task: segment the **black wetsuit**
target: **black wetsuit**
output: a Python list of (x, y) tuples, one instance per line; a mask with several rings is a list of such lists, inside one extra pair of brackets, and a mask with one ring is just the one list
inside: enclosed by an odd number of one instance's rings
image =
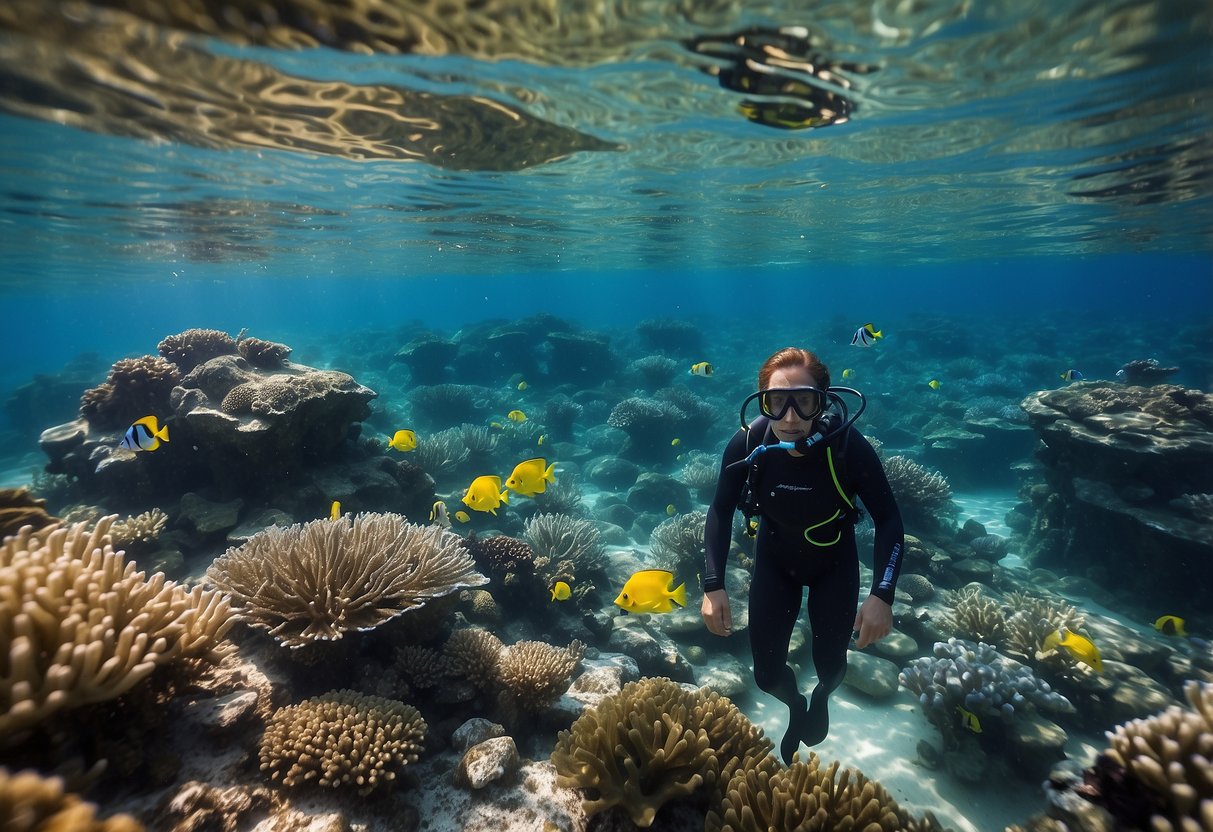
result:
[[(858, 555), (854, 532), (857, 511), (844, 500), (828, 462), (826, 442), (819, 442), (798, 458), (779, 448), (766, 451), (758, 458), (754, 486), (760, 519), (755, 549), (755, 567), (749, 595), (749, 631), (756, 685), (786, 703), (793, 712), (784, 754), (787, 759), (803, 738), (810, 746), (823, 739), (828, 729), (827, 697), (843, 680), (859, 588)], [(882, 466), (871, 444), (852, 426), (848, 434), (829, 441), (834, 470), (843, 493), (857, 495), (875, 523), (873, 594), (892, 605), (904, 542), (903, 522)], [(747, 456), (747, 433), (739, 430), (725, 448), (716, 494), (708, 511), (705, 530), (706, 560), (703, 591), (722, 589), (733, 520), (749, 470), (746, 465), (727, 466)], [(807, 586), (809, 590), (808, 612), (812, 633), (812, 654), (818, 680), (808, 712), (793, 671), (787, 664), (789, 642)], [(761, 416), (750, 428), (763, 436), (763, 445), (778, 442)], [(822, 546), (808, 542), (804, 535), (811, 525), (810, 537)]]

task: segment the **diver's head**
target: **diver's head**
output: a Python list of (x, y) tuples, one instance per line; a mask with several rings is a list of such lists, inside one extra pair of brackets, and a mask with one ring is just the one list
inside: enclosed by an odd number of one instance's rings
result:
[(831, 383), (828, 369), (814, 353), (799, 348), (789, 347), (778, 351), (768, 358), (759, 371), (759, 402), (762, 413), (768, 417), (775, 436), (782, 442), (795, 442), (814, 433), (816, 423), (827, 404), (825, 393)]

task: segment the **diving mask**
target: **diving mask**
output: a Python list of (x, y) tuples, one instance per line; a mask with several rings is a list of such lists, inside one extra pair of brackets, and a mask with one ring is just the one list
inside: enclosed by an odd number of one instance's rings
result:
[(757, 392), (746, 400), (746, 405), (751, 400), (757, 398), (761, 414), (775, 422), (784, 418), (791, 408), (803, 420), (810, 423), (823, 412), (826, 401), (826, 395), (822, 390), (812, 387), (797, 387), (795, 388), (768, 388)]

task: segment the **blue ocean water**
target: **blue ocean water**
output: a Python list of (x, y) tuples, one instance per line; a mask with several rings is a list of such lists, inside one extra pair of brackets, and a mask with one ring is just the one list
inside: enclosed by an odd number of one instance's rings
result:
[[(392, 432), (417, 414), (416, 381), (393, 354), (427, 333), (457, 342), (478, 358), (461, 370), (536, 415), (555, 394), (537, 372), (524, 396), (514, 376), (534, 356), (477, 352), (493, 326), (522, 326), (539, 316), (607, 341), (612, 359), (587, 378), (552, 380), (559, 393), (588, 403), (567, 451), (578, 470), (617, 453), (601, 449), (607, 414), (624, 397), (653, 395), (638, 382), (633, 363), (660, 354), (679, 362), (677, 378), (713, 408), (712, 429), (681, 448), (719, 457), (761, 359), (786, 344), (810, 348), (870, 401), (859, 428), (950, 480), (955, 499), (948, 532), (906, 529), (941, 547), (967, 519), (1012, 542), (999, 574), (1018, 587), (1040, 582), (1014, 510), (1043, 507), (1040, 449), (1018, 405), (1029, 395), (1065, 387), (1067, 369), (1116, 390), (1118, 369), (1138, 359), (1176, 368), (1167, 383), (1213, 391), (1213, 224), (1210, 8), (1201, 2), (924, 3), (718, 4), (559, 4), (553, 16), (518, 1), (501, 14), (459, 4), (403, 35), (379, 24), (420, 5), (386, 0), (351, 5), (341, 26), (302, 3), (276, 26), (253, 11), (111, 2), (58, 7), (21, 0), (0, 15), (0, 395), (0, 487), (42, 484), (40, 431), (76, 418), (80, 395), (121, 358), (154, 354), (161, 338), (199, 327), (287, 343), (302, 364), (349, 373), (378, 393), (362, 437)], [(993, 797), (941, 768), (927, 776), (912, 755), (916, 742), (938, 739), (906, 689), (880, 704), (847, 687), (837, 693), (838, 725), (820, 753), (864, 768), (916, 811), (931, 808), (956, 829), (990, 829), (1025, 820), (1039, 792), (1027, 779)], [(1178, 612), (1211, 626), (1199, 602), (1123, 608), (1110, 572), (1122, 560), (1146, 574), (1170, 570), (1169, 550), (1134, 549), (1109, 558), (1083, 550), (1049, 562), (1058, 590), (1107, 629), (1092, 631), (1111, 656), (1124, 631), (1159, 640), (1146, 615)], [(1005, 446), (956, 453), (940, 436), (989, 417), (1012, 426)], [(1079, 711), (1064, 750), (1077, 764), (1090, 764), (1112, 724)], [(750, 685), (737, 698), (777, 742), (786, 710)], [(700, 343), (694, 350), (650, 345), (638, 332), (650, 322), (690, 325)], [(198, 577), (227, 541), (186, 539), (177, 577)], [(627, 529), (615, 557), (627, 564), (665, 515), (659, 505)], [(178, 533), (179, 493), (154, 501), (107, 493), (96, 504), (125, 513), (163, 502)], [(1152, 510), (1165, 501), (1137, 471), (1114, 485)], [(325, 516), (331, 495), (309, 482), (294, 520)], [(593, 521), (627, 492), (583, 482)], [(874, 350), (852, 347), (852, 333), (868, 321), (885, 334)], [(1150, 666), (1160, 698), (1135, 702), (1178, 701), (1178, 681)], [(216, 482), (207, 493), (251, 499), (241, 523), (263, 506), (233, 483)], [(519, 531), (516, 517), (474, 518), (478, 532)], [(1182, 496), (1200, 497), (1205, 467), (1194, 454)], [(439, 475), (435, 495), (455, 505), (466, 482)], [(673, 453), (642, 465), (667, 479), (679, 475)], [(81, 372), (88, 378), (44, 398), (35, 394)], [(712, 380), (684, 374), (696, 360), (714, 364)], [(574, 632), (574, 618), (551, 618), (547, 631)], [(993, 751), (993, 779), (1013, 755)]]

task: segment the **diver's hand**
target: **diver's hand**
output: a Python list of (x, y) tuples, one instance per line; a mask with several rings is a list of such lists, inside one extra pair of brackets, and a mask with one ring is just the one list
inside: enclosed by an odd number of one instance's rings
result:
[(854, 621), (853, 630), (857, 632), (856, 648), (861, 649), (884, 638), (890, 633), (892, 626), (892, 617), (891, 606), (879, 598), (873, 595), (869, 595), (862, 604)]
[(701, 606), (701, 613), (707, 629), (712, 633), (719, 636), (729, 636), (732, 631), (732, 622), (730, 604), (727, 592), (723, 589), (705, 592)]

